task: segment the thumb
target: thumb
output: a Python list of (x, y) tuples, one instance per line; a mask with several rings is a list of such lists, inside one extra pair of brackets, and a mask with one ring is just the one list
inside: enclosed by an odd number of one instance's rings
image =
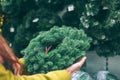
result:
[(83, 57), (81, 60), (67, 68), (67, 70), (71, 75), (75, 72), (80, 69), (86, 60), (86, 57)]

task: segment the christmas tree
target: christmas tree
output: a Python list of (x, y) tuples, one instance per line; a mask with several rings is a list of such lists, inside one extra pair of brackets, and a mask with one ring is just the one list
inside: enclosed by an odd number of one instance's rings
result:
[(93, 44), (96, 48), (94, 49), (97, 51), (98, 55), (103, 56), (110, 56), (119, 55), (120, 53), (119, 49), (120, 47), (120, 40), (119, 42), (120, 34), (119, 36), (120, 32), (120, 26), (119, 28), (120, 22), (119, 23), (120, 19), (120, 1), (118, 0), (108, 0), (110, 1), (104, 0), (88, 0), (87, 4), (85, 6), (85, 10), (82, 14), (82, 16), (80, 18), (81, 24), (86, 31), (89, 36), (90, 36), (94, 39)]

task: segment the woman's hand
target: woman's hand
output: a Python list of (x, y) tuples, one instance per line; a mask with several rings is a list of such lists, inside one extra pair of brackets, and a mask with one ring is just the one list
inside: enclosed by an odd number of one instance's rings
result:
[(75, 72), (80, 69), (86, 60), (86, 57), (83, 57), (81, 60), (67, 68), (67, 70), (70, 74), (71, 75)]
[(14, 73), (14, 74), (18, 76), (21, 75), (22, 69), (20, 68), (22, 68), (20, 64), (16, 63), (13, 63)]

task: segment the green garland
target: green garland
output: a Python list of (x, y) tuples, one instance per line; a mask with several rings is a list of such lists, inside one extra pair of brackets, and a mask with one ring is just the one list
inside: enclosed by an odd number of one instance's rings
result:
[(43, 73), (54, 70), (62, 69), (66, 68), (72, 64), (78, 59), (85, 55), (85, 51), (87, 51), (89, 49), (90, 45), (90, 43), (92, 39), (88, 37), (87, 36), (84, 32), (83, 30), (77, 30), (79, 29), (64, 26), (60, 27), (54, 26), (53, 28), (48, 31), (44, 31), (39, 33), (39, 35), (35, 38), (31, 40), (27, 48), (22, 51), (22, 54), (24, 54), (25, 63), (27, 67), (29, 73), (32, 74), (41, 72)]

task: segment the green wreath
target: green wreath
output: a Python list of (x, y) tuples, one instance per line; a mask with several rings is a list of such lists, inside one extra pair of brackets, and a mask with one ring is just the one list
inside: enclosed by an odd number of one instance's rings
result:
[(88, 37), (87, 36), (84, 32), (83, 30), (77, 30), (79, 29), (64, 26), (60, 27), (55, 26), (48, 31), (44, 31), (39, 33), (39, 35), (35, 38), (31, 40), (27, 48), (22, 51), (22, 54), (24, 54), (25, 63), (29, 73), (31, 74), (38, 73), (45, 73), (49, 71), (62, 69), (66, 68), (72, 64), (78, 59), (85, 55), (85, 51), (89, 49), (90, 45), (90, 43), (92, 39)]

